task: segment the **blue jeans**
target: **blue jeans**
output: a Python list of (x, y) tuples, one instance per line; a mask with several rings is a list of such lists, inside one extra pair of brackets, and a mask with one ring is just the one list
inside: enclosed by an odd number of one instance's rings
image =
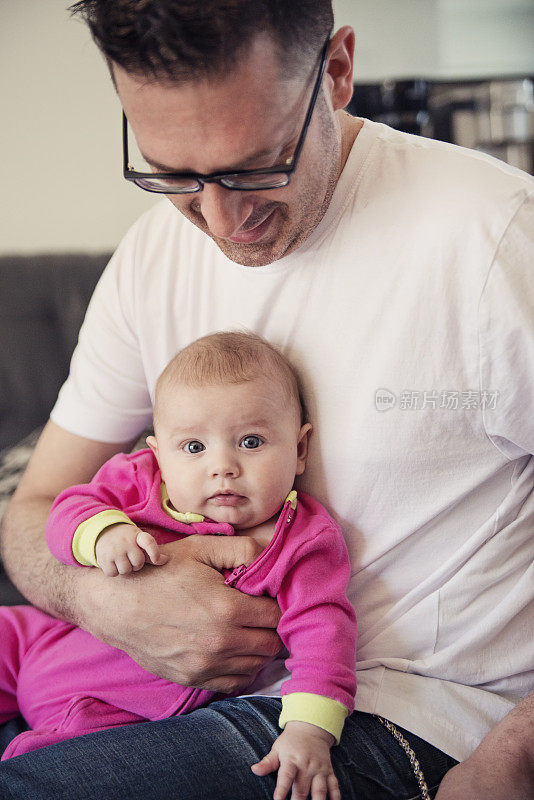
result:
[[(182, 716), (89, 734), (10, 759), (0, 764), (0, 799), (5, 800), (173, 800), (271, 800), (275, 786), (276, 772), (264, 777), (255, 776), (249, 767), (265, 755), (280, 732), (277, 725), (282, 702), (276, 698), (253, 697), (225, 699)], [(372, 715), (354, 712), (346, 721), (340, 744), (332, 748), (331, 757), (343, 800), (414, 800), (420, 797), (418, 785), (405, 752), (389, 731)], [(433, 798), (444, 775), (457, 761), (413, 735), (399, 728), (416, 754)], [(9, 723), (3, 732), (5, 747), (10, 725), (13, 736), (15, 723)]]

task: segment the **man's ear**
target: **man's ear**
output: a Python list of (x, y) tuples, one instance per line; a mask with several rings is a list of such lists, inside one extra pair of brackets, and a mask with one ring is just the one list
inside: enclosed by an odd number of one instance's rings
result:
[(310, 423), (306, 423), (301, 427), (297, 442), (297, 460), (296, 475), (299, 475), (303, 473), (305, 469), (308, 451), (308, 440), (312, 430), (312, 426)]
[(335, 33), (330, 42), (325, 72), (327, 82), (334, 111), (345, 108), (348, 104), (353, 94), (353, 64), (355, 40), (354, 30), (349, 26), (344, 26)]

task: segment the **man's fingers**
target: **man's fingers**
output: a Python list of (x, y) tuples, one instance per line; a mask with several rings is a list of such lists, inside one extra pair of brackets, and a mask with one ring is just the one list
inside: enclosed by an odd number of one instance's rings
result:
[[(245, 655), (239, 658), (223, 659), (216, 663), (207, 665), (205, 674), (198, 674), (195, 686), (216, 692), (222, 692), (226, 694), (240, 693), (249, 687), (260, 671), (271, 659), (267, 657), (249, 656)], [(218, 669), (215, 674), (215, 665)]]
[(224, 569), (233, 569), (243, 565), (249, 565), (260, 555), (264, 548), (259, 542), (248, 536), (230, 536), (229, 537), (194, 535), (187, 538), (193, 549), (193, 553), (195, 558), (220, 572)]
[(219, 609), (222, 614), (226, 614), (228, 620), (236, 626), (247, 628), (260, 629), (270, 628), (276, 629), (280, 620), (281, 612), (277, 602), (272, 597), (259, 597), (246, 594), (238, 590), (234, 590), (225, 597)]
[[(228, 674), (209, 679), (196, 681), (195, 686), (209, 691), (229, 695), (238, 696), (244, 693), (250, 685), (254, 676), (235, 674)], [(185, 682), (181, 681), (182, 685)]]
[(235, 628), (230, 631), (223, 632), (220, 636), (214, 635), (206, 639), (209, 644), (210, 651), (213, 655), (213, 660), (222, 663), (230, 663), (235, 659), (246, 666), (247, 671), (261, 668), (266, 660), (272, 660), (280, 651), (281, 642), (276, 631), (270, 629), (254, 628)]

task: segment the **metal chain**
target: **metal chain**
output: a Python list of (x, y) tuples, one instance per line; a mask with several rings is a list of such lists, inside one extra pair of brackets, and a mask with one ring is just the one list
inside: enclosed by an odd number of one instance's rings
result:
[(392, 735), (399, 743), (405, 752), (409, 760), (418, 784), (422, 800), (431, 800), (427, 785), (420, 765), (415, 753), (405, 738), (392, 722), (376, 714), (376, 717), (379, 721)]

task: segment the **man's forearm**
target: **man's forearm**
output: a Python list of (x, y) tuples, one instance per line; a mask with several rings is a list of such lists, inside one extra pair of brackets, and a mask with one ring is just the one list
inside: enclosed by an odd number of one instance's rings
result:
[(31, 603), (58, 618), (78, 623), (78, 611), (76, 607), (76, 584), (81, 579), (83, 571), (63, 565), (52, 556), (47, 547), (44, 534), (45, 524), (52, 501), (45, 498), (13, 500), (8, 507), (3, 518), (0, 534), (0, 551), (5, 570), (12, 581), (19, 590)]
[(444, 778), (435, 800), (457, 800), (460, 796), (474, 800), (530, 800), (534, 795), (534, 691), (526, 697), (488, 733), (479, 746), (470, 757), (453, 768)]

